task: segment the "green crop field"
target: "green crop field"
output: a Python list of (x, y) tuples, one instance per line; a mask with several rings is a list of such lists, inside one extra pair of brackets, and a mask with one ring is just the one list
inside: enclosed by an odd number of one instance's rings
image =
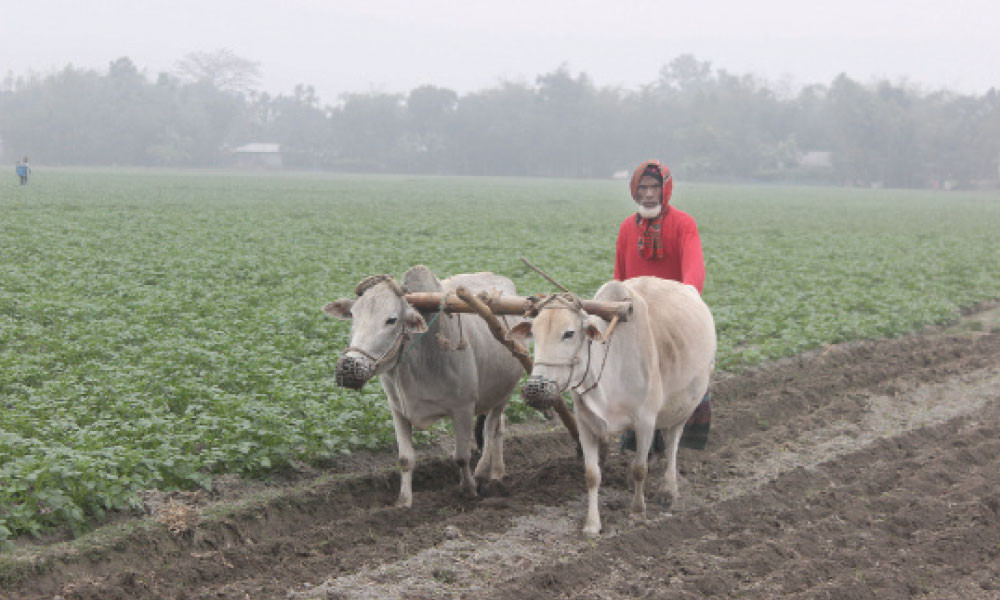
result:
[[(489, 269), (512, 277), (523, 295), (552, 290), (518, 260), (524, 255), (579, 294), (590, 295), (610, 276), (617, 225), (631, 210), (625, 181), (282, 175), (264, 176), (179, 172), (48, 171), (37, 168), (30, 186), (20, 187), (12, 175), (0, 189), (0, 546), (20, 535), (65, 527), (80, 530), (112, 510), (129, 510), (141, 489), (210, 486), (213, 474), (224, 472), (258, 475), (298, 462), (320, 465), (351, 449), (392, 443), (392, 428), (380, 387), (373, 381), (360, 393), (337, 389), (331, 373), (339, 350), (347, 344), (348, 324), (325, 317), (320, 308), (329, 300), (348, 295), (364, 275), (402, 272), (420, 262), (441, 274)], [(999, 194), (680, 184), (673, 202), (699, 221), (709, 274), (704, 297), (715, 313), (720, 341), (718, 366), (725, 371), (843, 340), (891, 336), (955, 318), (958, 308), (1000, 296), (1000, 198)], [(527, 412), (515, 401), (513, 415)]]

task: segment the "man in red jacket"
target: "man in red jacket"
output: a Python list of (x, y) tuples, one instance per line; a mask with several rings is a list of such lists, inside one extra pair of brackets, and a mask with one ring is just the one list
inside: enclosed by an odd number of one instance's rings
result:
[[(669, 169), (658, 161), (651, 160), (643, 163), (634, 171), (630, 182), (631, 194), (637, 205), (637, 212), (622, 221), (617, 239), (614, 278), (621, 281), (640, 276), (653, 276), (679, 281), (690, 285), (702, 292), (705, 279), (705, 270), (701, 244), (696, 223), (691, 216), (669, 205), (673, 186), (673, 181)], [(685, 426), (680, 444), (685, 447), (701, 449), (707, 444), (711, 414), (710, 393), (706, 394)], [(622, 449), (635, 450), (635, 433), (629, 429), (622, 437)], [(656, 430), (653, 451), (662, 451), (665, 447), (662, 431)]]

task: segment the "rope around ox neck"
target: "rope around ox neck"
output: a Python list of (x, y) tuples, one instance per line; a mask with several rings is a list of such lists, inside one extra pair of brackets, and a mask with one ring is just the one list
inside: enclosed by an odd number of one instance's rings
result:
[[(582, 337), (585, 333), (580, 331), (581, 341), (571, 360), (565, 363), (556, 363), (536, 361), (535, 365), (569, 367), (570, 371), (565, 383), (559, 388), (559, 394), (563, 393), (566, 389), (570, 389), (580, 395), (585, 394), (596, 388), (603, 376), (610, 348), (605, 351), (600, 370), (593, 383), (584, 390), (580, 391), (576, 389), (583, 384), (589, 372), (593, 340), (588, 340), (587, 357), (587, 364), (579, 381), (570, 387), (574, 366), (580, 362), (579, 353), (583, 346)], [(566, 309), (578, 312), (583, 312), (583, 303), (577, 296), (569, 292), (552, 294), (542, 300), (536, 305), (529, 309), (535, 317), (541, 310), (550, 309)], [(610, 344), (611, 336), (605, 337), (602, 343)], [(558, 306), (550, 305), (556, 300), (562, 305)], [(613, 335), (614, 331), (609, 332)]]

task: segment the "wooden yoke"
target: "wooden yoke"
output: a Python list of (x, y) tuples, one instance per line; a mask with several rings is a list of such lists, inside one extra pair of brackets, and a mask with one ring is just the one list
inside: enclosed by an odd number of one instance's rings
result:
[[(468, 301), (462, 298), (436, 292), (412, 292), (404, 295), (407, 302), (418, 310), (435, 312), (442, 309), (442, 298), (444, 313), (479, 313)], [(533, 303), (534, 298), (517, 296), (477, 297), (467, 293), (467, 296), (474, 297), (494, 315), (524, 315)], [(611, 321), (617, 316), (620, 321), (628, 321), (631, 311), (631, 302), (604, 302), (582, 298), (581, 302), (585, 311), (589, 314), (597, 316), (607, 321)]]
[[(510, 338), (506, 329), (497, 318), (489, 306), (479, 298), (472, 294), (465, 288), (459, 286), (456, 291), (457, 296), (485, 321), (494, 337), (512, 353), (522, 365), (526, 373), (530, 374), (533, 369), (533, 361), (526, 348), (516, 340)], [(580, 447), (578, 428), (574, 417), (569, 411), (561, 396), (553, 407), (576, 444)], [(527, 303), (526, 299), (513, 297), (509, 300), (519, 300), (523, 307)], [(522, 307), (520, 314), (524, 312)], [(499, 300), (503, 300), (502, 296)]]

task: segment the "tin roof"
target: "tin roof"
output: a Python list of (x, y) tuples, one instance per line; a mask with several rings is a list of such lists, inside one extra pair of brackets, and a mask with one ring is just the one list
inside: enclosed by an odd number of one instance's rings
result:
[(250, 143), (234, 148), (233, 153), (280, 153), (280, 144), (274, 143)]

